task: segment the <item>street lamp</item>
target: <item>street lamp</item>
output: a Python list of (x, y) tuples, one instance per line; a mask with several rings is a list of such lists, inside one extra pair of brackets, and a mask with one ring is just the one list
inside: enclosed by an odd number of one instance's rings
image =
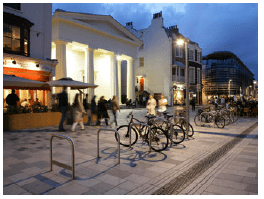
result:
[(184, 43), (185, 47), (185, 64), (186, 68), (185, 73), (186, 91), (186, 119), (187, 123), (186, 128), (186, 134), (188, 135), (190, 119), (189, 118), (189, 72), (188, 55), (188, 41), (187, 39), (183, 40), (184, 39), (178, 39), (177, 42), (178, 45), (183, 45)]
[(232, 80), (231, 78), (229, 81), (229, 88), (228, 86), (229, 92), (229, 99), (230, 97), (230, 83)]

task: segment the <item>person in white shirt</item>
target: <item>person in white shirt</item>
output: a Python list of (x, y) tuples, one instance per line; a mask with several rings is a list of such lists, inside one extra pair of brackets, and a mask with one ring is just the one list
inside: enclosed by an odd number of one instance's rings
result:
[(159, 105), (158, 109), (158, 113), (159, 115), (167, 110), (166, 104), (167, 106), (167, 100), (162, 93), (161, 98), (158, 102), (158, 107)]
[(28, 99), (24, 99), (24, 100), (21, 104), (22, 107), (28, 107), (29, 105), (28, 101), (26, 100)]
[(148, 113), (146, 114), (151, 115), (155, 115), (156, 100), (154, 99), (152, 95), (149, 95), (149, 100), (147, 102), (147, 106), (146, 107), (148, 111)]

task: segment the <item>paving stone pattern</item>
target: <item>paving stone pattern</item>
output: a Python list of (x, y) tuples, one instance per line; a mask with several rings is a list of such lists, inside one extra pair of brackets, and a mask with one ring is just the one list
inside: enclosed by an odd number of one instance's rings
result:
[[(8, 132), (3, 132), (3, 195), (10, 195), (124, 195), (150, 195), (186, 171), (246, 129), (257, 122), (257, 118), (242, 118), (233, 124), (222, 129), (215, 128), (197, 127), (192, 121), (195, 113), (191, 112), (191, 122), (195, 130), (194, 137), (188, 139), (178, 145), (172, 145), (164, 151), (159, 153), (153, 151), (149, 153), (147, 144), (139, 140), (131, 149), (121, 146), (121, 162), (117, 165), (117, 144), (112, 132), (100, 132), (100, 158), (97, 158), (97, 132), (104, 124), (99, 127), (91, 126), (86, 126), (84, 131), (70, 132), (71, 125), (66, 125), (67, 131), (62, 133), (57, 131), (57, 126)], [(258, 194), (258, 140), (257, 133), (257, 127), (253, 132), (216, 163), (183, 190), (180, 194), (193, 194), (197, 195), (204, 194), (233, 194), (237, 195)], [(52, 134), (58, 134), (68, 136), (74, 141), (75, 153), (75, 180), (71, 180), (72, 172), (59, 166), (53, 165), (54, 170), (50, 171), (50, 138)], [(71, 147), (68, 141), (53, 137), (53, 159), (60, 162), (71, 166)], [(119, 125), (127, 123), (125, 117), (130, 110), (122, 109), (118, 117)], [(134, 109), (135, 116), (144, 120), (146, 109)]]

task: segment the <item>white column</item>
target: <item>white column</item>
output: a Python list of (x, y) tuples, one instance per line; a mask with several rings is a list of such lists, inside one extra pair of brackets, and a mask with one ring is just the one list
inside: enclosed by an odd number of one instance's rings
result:
[(127, 97), (128, 99), (132, 99), (133, 102), (135, 99), (135, 75), (134, 62), (132, 58), (127, 60)]
[[(55, 72), (56, 78), (56, 80), (65, 77), (67, 77), (67, 73), (66, 56), (66, 44), (68, 43), (60, 40), (54, 42), (56, 45), (56, 59), (58, 60), (58, 64), (57, 64)], [(56, 89), (56, 92), (58, 92), (62, 89)]]
[(119, 77), (118, 72), (118, 62), (117, 55), (113, 54), (112, 58), (111, 62), (112, 60), (112, 69), (111, 67), (112, 71), (112, 83), (111, 81), (112, 89), (112, 95), (117, 95), (115, 96), (119, 97), (119, 92), (118, 77)]
[(118, 79), (117, 77), (118, 83), (118, 89), (117, 87), (118, 91), (118, 93), (117, 97), (118, 95), (119, 105), (121, 102), (121, 64), (122, 60), (119, 60), (117, 61), (118, 65), (117, 63), (117, 67)]
[[(94, 50), (96, 49), (88, 48), (85, 51), (85, 67), (87, 68), (86, 72), (87, 70), (87, 83), (95, 84), (94, 83)], [(89, 88), (88, 91), (89, 97), (89, 101), (93, 98), (94, 94), (94, 90), (93, 88)]]

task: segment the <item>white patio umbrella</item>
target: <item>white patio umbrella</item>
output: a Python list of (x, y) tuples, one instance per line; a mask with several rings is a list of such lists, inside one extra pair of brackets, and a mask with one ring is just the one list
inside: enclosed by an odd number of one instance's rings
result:
[(71, 87), (71, 89), (81, 89), (90, 88), (94, 88), (98, 87), (98, 85), (90, 84), (91, 83), (86, 83), (74, 80), (72, 78), (66, 77), (64, 78), (60, 78), (62, 79), (46, 82), (48, 83), (50, 87), (61, 87), (65, 86), (67, 87)]
[(3, 74), (3, 87), (6, 89), (42, 89), (49, 89), (49, 85), (45, 82), (30, 80), (25, 78), (14, 76), (16, 75), (11, 75)]

